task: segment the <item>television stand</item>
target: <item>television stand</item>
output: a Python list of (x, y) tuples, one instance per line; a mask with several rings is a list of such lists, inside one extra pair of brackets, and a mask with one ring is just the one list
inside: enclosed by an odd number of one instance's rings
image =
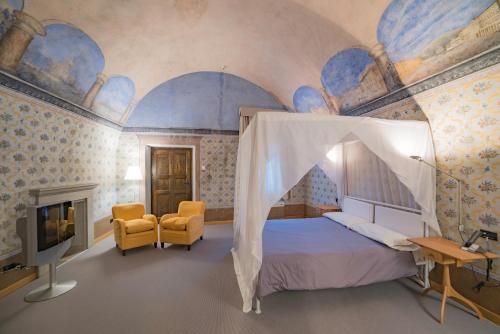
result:
[(78, 283), (74, 280), (58, 283), (56, 280), (56, 262), (51, 262), (49, 265), (49, 283), (45, 284), (40, 287), (33, 290), (26, 295), (24, 299), (27, 302), (39, 302), (51, 299), (59, 296), (69, 291), (74, 288)]

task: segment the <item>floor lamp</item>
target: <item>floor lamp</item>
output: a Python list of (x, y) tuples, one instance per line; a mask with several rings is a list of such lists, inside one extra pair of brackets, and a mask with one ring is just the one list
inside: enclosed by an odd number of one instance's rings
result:
[(462, 180), (440, 169), (436, 166), (424, 160), (422, 157), (418, 156), (413, 156), (413, 155), (409, 158), (416, 160), (425, 164), (441, 172), (455, 180), (458, 184), (458, 205), (459, 209), (458, 212), (458, 217), (459, 227), (458, 225), (459, 233), (463, 231), (464, 227), (462, 223), (462, 185), (465, 183)]
[[(124, 180), (131, 181), (140, 181), (144, 178), (142, 178), (142, 174), (140, 168), (137, 166), (129, 166), (127, 169), (126, 174), (124, 178)], [(134, 190), (134, 202), (136, 202), (136, 194)]]

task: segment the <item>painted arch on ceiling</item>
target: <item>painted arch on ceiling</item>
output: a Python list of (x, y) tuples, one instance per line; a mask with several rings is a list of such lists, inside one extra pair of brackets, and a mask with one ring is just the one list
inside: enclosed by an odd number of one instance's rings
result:
[(323, 68), (321, 74), (321, 82), (327, 94), (331, 97), (333, 102), (341, 112), (351, 109), (375, 98), (383, 95), (388, 92), (382, 75), (377, 64), (374, 59), (367, 50), (360, 48), (352, 48), (341, 51), (330, 58)]
[(308, 86), (300, 86), (295, 92), (293, 97), (293, 101), (295, 109), (299, 112), (317, 112), (319, 113), (328, 112), (328, 108), (326, 103), (323, 97), (319, 91), (312, 87)]
[(403, 84), (409, 84), (434, 74), (498, 45), (500, 41), (500, 10), (496, 0), (393, 0), (383, 13), (377, 28), (377, 40), (383, 45), (386, 55), (393, 64)]
[(135, 87), (134, 82), (127, 77), (118, 75), (110, 77), (102, 87), (93, 102), (92, 110), (104, 117), (115, 121), (119, 121), (127, 110), (135, 94)]
[(23, 79), (77, 104), (82, 104), (84, 97), (95, 81), (97, 74), (103, 71), (105, 63), (104, 57), (99, 47), (94, 40), (81, 30), (68, 24), (57, 23), (45, 25), (47, 36), (36, 36), (26, 50), (17, 68), (18, 75)]
[(127, 127), (175, 128), (192, 129), (239, 130), (239, 107), (255, 107), (268, 109), (286, 109), (283, 105), (270, 93), (250, 81), (234, 75), (220, 72), (195, 72), (171, 79), (159, 85), (147, 94), (138, 104), (129, 117), (126, 124)]

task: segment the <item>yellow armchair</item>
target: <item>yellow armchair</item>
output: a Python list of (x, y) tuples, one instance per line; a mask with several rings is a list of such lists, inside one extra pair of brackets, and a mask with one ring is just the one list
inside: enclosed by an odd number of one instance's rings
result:
[(192, 244), (198, 239), (203, 240), (205, 203), (201, 201), (183, 201), (179, 204), (178, 213), (166, 214), (161, 217), (159, 225), (159, 232), (161, 247), (163, 248), (165, 243), (186, 245), (189, 252)]
[(125, 250), (138, 247), (153, 243), (155, 248), (157, 247), (158, 236), (157, 219), (153, 214), (145, 214), (144, 204), (140, 203), (131, 203), (129, 204), (119, 204), (112, 207), (113, 223), (115, 241), (118, 248), (122, 249), (122, 255), (125, 256)]

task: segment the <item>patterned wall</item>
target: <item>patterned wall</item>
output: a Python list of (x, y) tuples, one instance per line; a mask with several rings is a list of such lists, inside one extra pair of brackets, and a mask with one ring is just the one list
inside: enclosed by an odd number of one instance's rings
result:
[[(422, 110), (428, 118), (433, 133), (437, 167), (467, 182), (462, 200), (463, 206), (463, 214), (467, 235), (472, 230), (482, 228), (499, 233), (500, 198), (498, 188), (500, 177), (498, 170), (499, 163), (500, 103), (500, 73), (500, 64), (465, 77), (385, 107), (370, 114), (375, 117), (394, 119), (423, 119), (424, 115), (417, 110)], [(457, 182), (441, 173), (437, 174), (437, 214), (443, 234), (457, 241), (461, 241), (458, 230)], [(492, 249), (499, 254), (500, 248), (499, 242), (492, 242)], [(500, 275), (500, 268), (498, 262), (494, 270), (495, 274)]]
[[(465, 181), (467, 185), (462, 201), (466, 226), (472, 229), (483, 228), (500, 232), (499, 220), (500, 206), (498, 187), (500, 180), (498, 169), (499, 163), (500, 103), (499, 95), (500, 87), (499, 65), (474, 74), (447, 85), (442, 86), (430, 93), (426, 93), (416, 97), (416, 101), (427, 115), (433, 131), (437, 163), (440, 168)], [(456, 229), (457, 220), (456, 183), (448, 177), (442, 174), (437, 179), (438, 203), (438, 218), (445, 233), (458, 240)]]
[(120, 132), (78, 117), (71, 113), (2, 88), (0, 92), (0, 185), (0, 257), (20, 248), (20, 240), (17, 236), (15, 227), (16, 219), (26, 215), (26, 206), (33, 202), (27, 191), (32, 188), (55, 186), (69, 184), (95, 182), (100, 184), (94, 194), (94, 217), (98, 219), (108, 215), (110, 206), (116, 202), (116, 152)]
[(293, 205), (298, 204), (304, 204), (306, 199), (307, 185), (307, 175), (306, 175), (290, 190), (289, 195), (290, 196), (285, 196), (285, 204)]
[(238, 136), (212, 135), (204, 136), (201, 142), (201, 166), (205, 166), (205, 171), (201, 170), (200, 191), (200, 196), (201, 200), (205, 201), (207, 208), (232, 208), (234, 204), (234, 191), (238, 140)]
[(306, 190), (305, 195), (305, 203), (312, 206), (316, 205), (325, 204), (336, 204), (336, 186), (334, 182), (324, 173), (322, 169), (317, 166), (314, 166), (305, 177), (306, 180), (305, 183)]

